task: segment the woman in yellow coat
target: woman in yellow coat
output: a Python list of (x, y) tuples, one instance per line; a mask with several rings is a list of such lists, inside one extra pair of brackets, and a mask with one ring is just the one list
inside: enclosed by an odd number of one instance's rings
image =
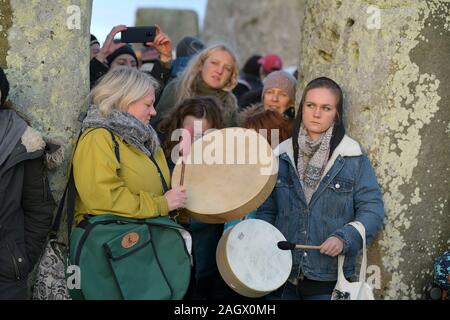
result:
[[(73, 159), (74, 178), (77, 191), (75, 217), (77, 224), (87, 215), (111, 214), (133, 218), (148, 218), (167, 215), (171, 211), (186, 206), (186, 190), (182, 186), (170, 189), (170, 176), (165, 157), (155, 132), (149, 124), (150, 118), (157, 114), (154, 107), (156, 81), (149, 76), (135, 69), (120, 67), (107, 73), (90, 94), (90, 107), (82, 125), (82, 133), (75, 151)], [(114, 140), (117, 140), (119, 160), (116, 155)]]

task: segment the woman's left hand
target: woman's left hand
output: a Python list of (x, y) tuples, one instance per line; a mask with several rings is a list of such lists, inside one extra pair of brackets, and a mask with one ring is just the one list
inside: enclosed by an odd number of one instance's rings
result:
[(155, 39), (151, 42), (147, 42), (146, 45), (155, 48), (158, 52), (160, 56), (160, 60), (163, 62), (167, 62), (172, 60), (172, 42), (168, 35), (162, 32), (160, 26), (156, 24), (155, 23), (156, 30), (156, 34)]
[(343, 250), (344, 246), (344, 243), (339, 238), (332, 236), (327, 239), (321, 246), (321, 248), (320, 253), (334, 257), (339, 255)]

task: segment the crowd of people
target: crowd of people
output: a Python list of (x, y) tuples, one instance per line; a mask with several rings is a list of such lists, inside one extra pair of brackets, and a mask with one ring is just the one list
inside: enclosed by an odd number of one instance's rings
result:
[[(344, 121), (344, 95), (339, 85), (331, 79), (324, 77), (312, 79), (303, 90), (300, 102), (295, 104), (297, 77), (283, 70), (282, 58), (274, 53), (256, 54), (248, 58), (240, 71), (234, 51), (225, 44), (206, 45), (200, 39), (190, 36), (183, 38), (174, 49), (171, 38), (156, 25), (157, 34), (154, 41), (145, 44), (141, 52), (136, 52), (131, 45), (114, 41), (115, 36), (128, 27), (120, 25), (113, 28), (102, 45), (91, 35), (90, 85), (89, 104), (82, 120), (80, 136), (73, 154), (73, 174), (76, 190), (75, 220), (78, 225), (93, 216), (107, 214), (136, 219), (149, 219), (160, 216), (176, 220), (192, 236), (192, 277), (184, 299), (246, 299), (229, 288), (220, 275), (216, 261), (216, 247), (225, 230), (234, 224), (208, 224), (182, 214), (174, 218), (172, 214), (185, 207), (189, 197), (188, 186), (171, 187), (171, 175), (175, 165), (172, 155), (173, 148), (178, 142), (171, 139), (172, 131), (181, 128), (191, 132), (196, 121), (201, 123), (202, 134), (212, 129), (241, 127), (257, 131), (268, 130), (267, 139), (277, 155), (279, 166), (277, 182), (267, 200), (246, 218), (264, 219), (281, 231), (288, 241), (322, 246), (320, 251), (293, 250), (293, 263), (290, 277), (282, 287), (268, 295), (265, 299), (330, 299), (337, 279), (338, 255), (346, 255), (344, 272), (347, 279), (355, 273), (356, 258), (363, 245), (358, 232), (347, 224), (353, 221), (360, 221), (366, 229), (367, 241), (371, 241), (382, 227), (384, 216), (382, 194), (369, 159), (357, 142), (346, 135)], [(8, 192), (0, 192), (0, 299), (27, 299), (26, 281), (38, 259), (50, 229), (55, 202), (49, 188), (44, 159), (59, 150), (57, 145), (45, 141), (7, 102), (9, 87), (5, 74), (0, 69), (1, 91), (0, 122), (0, 189)], [(270, 141), (272, 130), (277, 130), (279, 141)], [(201, 137), (191, 136), (191, 142)], [(171, 51), (177, 51), (175, 60)], [(29, 147), (28, 140), (35, 144)]]

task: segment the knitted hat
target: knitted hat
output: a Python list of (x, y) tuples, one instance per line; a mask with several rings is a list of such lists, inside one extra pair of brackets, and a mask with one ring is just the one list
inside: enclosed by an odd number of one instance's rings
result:
[(176, 47), (176, 58), (181, 57), (192, 56), (204, 49), (205, 47), (204, 43), (196, 37), (187, 36), (180, 40)]
[(119, 56), (123, 54), (128, 54), (132, 56), (136, 59), (136, 62), (138, 62), (138, 59), (134, 51), (130, 45), (128, 44), (126, 44), (126, 45), (116, 50), (108, 56), (107, 57), (108, 65), (112, 65), (110, 64)]
[(100, 45), (99, 41), (97, 39), (94, 35), (91, 34), (90, 37), (90, 46), (95, 45), (93, 44), (98, 44)]
[(4, 107), (3, 106), (8, 96), (9, 90), (9, 83), (5, 74), (2, 68), (0, 68), (0, 88), (1, 94), (0, 107)]
[(277, 88), (281, 89), (287, 93), (292, 102), (295, 100), (295, 93), (296, 79), (292, 75), (287, 72), (281, 70), (275, 71), (270, 73), (269, 75), (264, 78), (263, 83), (263, 89), (261, 99), (264, 100), (264, 95), (267, 90), (273, 88)]
[(282, 69), (283, 65), (281, 57), (275, 54), (268, 54), (262, 58), (258, 61), (262, 66), (264, 71), (267, 73), (269, 73), (273, 71), (280, 70)]

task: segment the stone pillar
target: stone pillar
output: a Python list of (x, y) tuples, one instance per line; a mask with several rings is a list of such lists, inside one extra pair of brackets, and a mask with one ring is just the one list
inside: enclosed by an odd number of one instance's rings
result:
[(297, 66), (300, 41), (300, 24), (302, 20), (305, 0), (248, 0), (244, 1), (236, 0), (209, 0), (202, 35), (205, 42), (212, 43), (221, 41), (227, 43), (236, 51), (241, 67), (251, 55), (273, 53), (280, 55), (284, 62), (284, 66)]
[[(92, 4), (91, 0), (26, 1), (14, 0), (0, 0), (0, 65), (5, 69), (11, 86), (9, 97), (15, 107), (29, 119), (33, 127), (41, 132), (44, 137), (60, 139), (65, 143), (66, 151), (66, 161), (70, 156), (72, 143), (79, 129), (77, 118), (80, 111), (87, 108), (87, 95), (89, 91), (89, 34)], [(51, 186), (55, 192), (55, 198), (59, 199), (65, 180), (67, 165), (63, 165), (51, 175)]]
[(360, 142), (367, 152), (374, 166), (383, 191), (386, 210), (385, 226), (379, 238), (371, 248), (369, 264), (381, 267), (381, 290), (375, 290), (379, 297), (387, 299), (418, 299), (423, 297), (423, 288), (431, 279), (433, 259), (450, 246), (450, 110), (448, 106), (450, 99), (450, 1), (437, 1), (407, 0), (403, 1), (361, 0), (349, 1), (312, 0), (307, 2), (301, 36), (300, 63), (300, 88), (297, 98), (307, 82), (318, 76), (328, 76), (337, 81), (345, 91), (346, 107), (346, 121), (349, 134)]

